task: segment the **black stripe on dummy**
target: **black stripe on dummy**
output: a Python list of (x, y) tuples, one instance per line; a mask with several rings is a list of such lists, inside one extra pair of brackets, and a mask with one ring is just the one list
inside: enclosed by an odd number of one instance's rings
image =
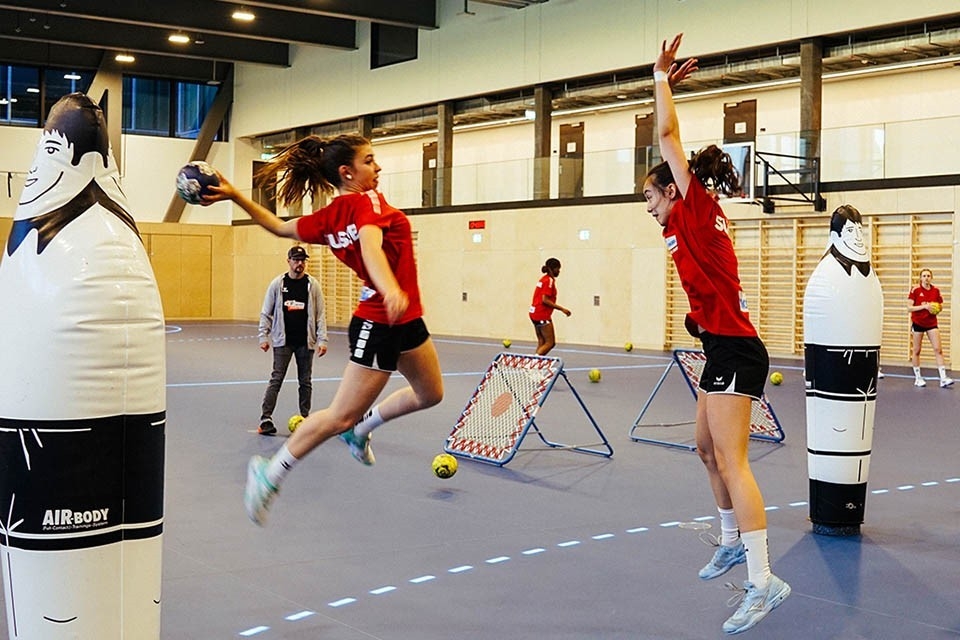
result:
[(810, 505), (810, 518), (813, 523), (832, 526), (846, 526), (863, 524), (864, 518), (866, 491), (867, 483), (855, 484), (840, 484), (811, 479), (809, 483)]
[(809, 344), (804, 344), (806, 395), (844, 401), (853, 401), (876, 400), (877, 390), (876, 380), (879, 367), (879, 346), (851, 347)]
[[(165, 412), (152, 414), (58, 421), (31, 421), (0, 418), (0, 522), (3, 526), (2, 541), (6, 546), (52, 550), (86, 548), (128, 539), (153, 537), (162, 533)], [(22, 538), (19, 534), (30, 534), (33, 538)]]

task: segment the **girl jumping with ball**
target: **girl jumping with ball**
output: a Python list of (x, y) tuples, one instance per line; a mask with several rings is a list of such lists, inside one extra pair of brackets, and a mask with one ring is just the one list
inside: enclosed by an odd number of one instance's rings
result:
[[(437, 353), (423, 319), (410, 222), (403, 212), (390, 206), (377, 190), (380, 166), (376, 163), (371, 143), (361, 136), (341, 136), (328, 141), (311, 135), (286, 147), (257, 174), (278, 188), (277, 198), (284, 206), (297, 203), (319, 191), (337, 194), (329, 205), (309, 215), (285, 221), (240, 192), (221, 175), (219, 187), (210, 187), (211, 195), (203, 198), (204, 204), (230, 199), (248, 213), (255, 222), (277, 236), (329, 246), (334, 255), (358, 275), (363, 283), (362, 295), (349, 327), (350, 358), (331, 405), (306, 417), (289, 439), (270, 460), (256, 455), (249, 461), (245, 497), (246, 512), (255, 523), (263, 526), (269, 507), (286, 475), (304, 456), (331, 437), (339, 435), (357, 460), (368, 466), (375, 464), (369, 434), (386, 421), (438, 404), (443, 398), (442, 376)], [(410, 385), (393, 392), (371, 409), (394, 371), (400, 372)]]

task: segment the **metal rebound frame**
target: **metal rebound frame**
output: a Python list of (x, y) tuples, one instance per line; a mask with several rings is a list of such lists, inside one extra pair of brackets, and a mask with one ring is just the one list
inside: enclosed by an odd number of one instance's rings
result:
[[(696, 451), (696, 446), (680, 442), (636, 436), (638, 429), (653, 427), (669, 427), (695, 423), (695, 420), (665, 424), (641, 424), (642, 419), (673, 368), (678, 367), (695, 400), (703, 366), (707, 358), (701, 350), (687, 349), (675, 349), (664, 371), (634, 422), (629, 432), (629, 436), (633, 441), (685, 449), (691, 451)], [(751, 410), (750, 438), (753, 439), (779, 443), (785, 439), (785, 434), (776, 415), (765, 394), (758, 400), (753, 400)]]
[[(462, 412), (445, 443), (443, 451), (459, 457), (500, 466), (507, 464), (514, 456), (531, 428), (549, 449), (563, 449), (610, 458), (614, 454), (611, 445), (565, 373), (562, 359), (542, 356), (500, 353), (492, 361)], [(536, 417), (557, 381), (562, 379), (571, 392), (601, 441), (596, 443), (566, 444), (548, 440), (536, 422)]]

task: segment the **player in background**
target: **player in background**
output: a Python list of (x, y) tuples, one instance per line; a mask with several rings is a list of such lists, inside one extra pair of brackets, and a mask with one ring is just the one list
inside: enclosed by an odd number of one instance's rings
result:
[(955, 382), (947, 376), (940, 335), (937, 315), (942, 308), (943, 298), (938, 288), (932, 285), (933, 275), (931, 269), (925, 268), (920, 271), (918, 285), (907, 295), (910, 302), (907, 309), (910, 313), (912, 343), (911, 362), (915, 378), (914, 386), (925, 387), (926, 383), (921, 374), (920, 365), (920, 355), (923, 337), (927, 335), (933, 349), (937, 364), (941, 389), (951, 385)]
[(553, 310), (557, 310), (568, 316), (572, 315), (570, 310), (557, 304), (557, 290), (555, 281), (561, 271), (561, 262), (556, 258), (549, 258), (541, 268), (541, 272), (545, 274), (538, 280), (529, 309), (529, 317), (534, 326), (538, 343), (536, 355), (546, 356), (554, 347), (556, 343), (554, 327), (552, 321)]

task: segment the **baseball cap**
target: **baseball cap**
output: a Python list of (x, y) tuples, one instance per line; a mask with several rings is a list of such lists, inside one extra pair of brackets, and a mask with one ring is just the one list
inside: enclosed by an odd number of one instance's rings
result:
[(288, 259), (293, 259), (304, 260), (310, 258), (302, 246), (297, 245), (290, 248), (288, 252)]

